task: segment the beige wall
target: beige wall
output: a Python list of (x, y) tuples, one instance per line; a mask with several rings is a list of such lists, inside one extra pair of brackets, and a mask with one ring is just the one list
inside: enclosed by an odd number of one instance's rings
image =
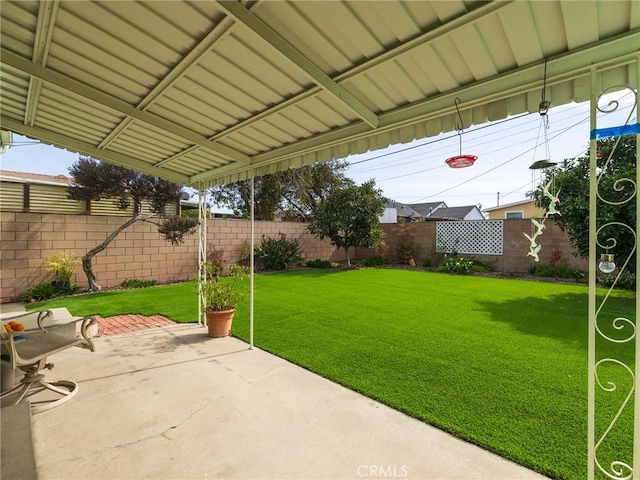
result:
[(486, 212), (488, 215), (488, 219), (494, 220), (495, 219), (500, 220), (506, 218), (506, 212), (514, 212), (523, 211), (523, 218), (527, 219), (532, 218), (542, 218), (545, 214), (545, 210), (535, 206), (535, 201), (531, 201), (517, 205), (509, 205)]
[[(0, 212), (1, 229), (0, 234), (0, 275), (1, 301), (6, 302), (21, 297), (29, 286), (48, 280), (41, 268), (42, 260), (63, 250), (70, 250), (80, 257), (102, 241), (127, 219), (120, 216), (89, 216), (85, 215)], [(156, 225), (148, 222), (137, 222), (118, 236), (106, 249), (94, 258), (94, 269), (100, 285), (106, 288), (120, 285), (124, 279), (156, 280), (160, 283), (183, 281), (195, 278), (197, 271), (198, 245), (197, 235), (187, 237), (183, 245), (175, 247), (161, 238)], [(309, 259), (321, 258), (335, 261), (344, 260), (344, 253), (336, 251), (328, 241), (320, 241), (306, 231), (306, 224), (287, 222), (256, 222), (256, 244), (259, 245), (262, 234), (274, 236), (281, 232), (291, 239), (298, 239), (305, 256)], [(225, 251), (225, 263), (237, 263), (243, 243), (250, 240), (250, 222), (245, 220), (215, 219), (208, 221), (208, 241)], [(86, 278), (80, 265), (71, 281), (86, 287)]]
[[(42, 260), (63, 250), (70, 250), (80, 257), (107, 237), (114, 229), (125, 221), (122, 216), (89, 216), (85, 215), (0, 212), (0, 273), (1, 301), (6, 302), (20, 298), (29, 286), (48, 280), (41, 268)], [(189, 280), (195, 277), (198, 257), (196, 234), (187, 238), (183, 245), (175, 247), (161, 238), (156, 225), (148, 222), (138, 222), (123, 232), (102, 252), (94, 258), (94, 269), (100, 285), (106, 288), (119, 286), (124, 279), (154, 280), (163, 283)], [(479, 260), (493, 264), (498, 272), (526, 272), (533, 259), (527, 256), (529, 244), (523, 233), (531, 233), (531, 220), (504, 220), (504, 251), (502, 256), (488, 255), (475, 255)], [(345, 260), (344, 250), (337, 251), (328, 241), (321, 241), (306, 231), (306, 224), (290, 222), (260, 222), (256, 223), (256, 244), (259, 246), (261, 235), (274, 236), (281, 232), (291, 239), (298, 239), (307, 260), (317, 258), (339, 261)], [(411, 236), (420, 248), (416, 259), (417, 265), (434, 264), (442, 257), (435, 252), (436, 222), (384, 224), (385, 240), (388, 246), (385, 259), (392, 262), (396, 260), (396, 248), (403, 228)], [(250, 239), (250, 222), (245, 220), (214, 219), (208, 221), (208, 242), (224, 251), (224, 260), (227, 265), (235, 263), (239, 260), (243, 244)], [(547, 228), (538, 240), (541, 245), (540, 262), (546, 265), (553, 260), (566, 263), (572, 267), (587, 269), (587, 260), (575, 258), (572, 254), (567, 235), (551, 222), (547, 222)], [(86, 286), (86, 279), (79, 265), (71, 282)], [(354, 258), (362, 259), (377, 253), (359, 248)]]

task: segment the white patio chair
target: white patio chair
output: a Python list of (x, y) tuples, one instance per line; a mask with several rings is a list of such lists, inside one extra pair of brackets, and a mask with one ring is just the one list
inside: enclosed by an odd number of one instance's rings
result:
[[(69, 317), (55, 319), (52, 310), (44, 310), (24, 313), (9, 318), (3, 317), (0, 332), (0, 348), (4, 361), (9, 362), (12, 369), (18, 368), (24, 372), (24, 376), (17, 385), (1, 394), (0, 401), (5, 399), (12, 404), (17, 404), (24, 400), (30, 400), (32, 413), (39, 413), (55, 407), (71, 399), (78, 391), (77, 383), (68, 380), (46, 381), (44, 375), (38, 372), (44, 368), (52, 369), (54, 365), (47, 362), (47, 357), (75, 346), (94, 351), (94, 345), (90, 335), (95, 331), (96, 319), (92, 317), (75, 318)], [(3, 325), (11, 321), (16, 321), (25, 325), (25, 330), (20, 332), (9, 332)], [(54, 394), (40, 395), (37, 399), (33, 396), (46, 390)]]

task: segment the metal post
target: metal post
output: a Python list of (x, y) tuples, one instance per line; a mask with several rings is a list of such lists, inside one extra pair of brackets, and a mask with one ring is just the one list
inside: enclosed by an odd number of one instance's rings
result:
[[(207, 255), (207, 210), (206, 189), (204, 189), (202, 184), (200, 184), (198, 192), (199, 198), (199, 227), (198, 231), (199, 235), (198, 256), (198, 278), (201, 283), (206, 280), (206, 269), (201, 268), (201, 265), (206, 261)], [(203, 326), (206, 324), (204, 316), (204, 309), (206, 306), (204, 296), (200, 286), (198, 287), (198, 325)]]
[[(588, 480), (594, 480), (595, 470), (595, 338), (596, 332), (595, 328), (596, 308), (596, 228), (597, 189), (596, 166), (597, 140), (592, 137), (590, 141), (589, 206), (589, 275), (588, 308)], [(597, 122), (596, 118), (597, 94), (597, 73), (596, 68), (592, 67), (590, 73), (590, 132), (595, 131)]]
[[(640, 309), (640, 286), (636, 281), (636, 306), (635, 310), (636, 320), (635, 342), (634, 383), (635, 388), (634, 419), (633, 458), (633, 480), (640, 480), (640, 393), (638, 389), (638, 372), (640, 372), (640, 335), (638, 332), (639, 323), (638, 321)], [(636, 83), (635, 87), (636, 95), (636, 103), (635, 107), (636, 115), (640, 106), (637, 95), (640, 90), (640, 55), (636, 57)], [(640, 159), (640, 132), (636, 132), (636, 185), (640, 185), (640, 166), (638, 166), (638, 159)], [(636, 191), (636, 239), (640, 238), (640, 230), (638, 227), (638, 212), (640, 212), (640, 196)], [(640, 255), (636, 255), (636, 272), (640, 272)]]
[(255, 189), (254, 175), (252, 172), (250, 181), (251, 187), (251, 207), (250, 218), (251, 222), (250, 234), (251, 238), (250, 243), (250, 349), (253, 349), (254, 341), (254, 268), (255, 264), (254, 260), (255, 232)]

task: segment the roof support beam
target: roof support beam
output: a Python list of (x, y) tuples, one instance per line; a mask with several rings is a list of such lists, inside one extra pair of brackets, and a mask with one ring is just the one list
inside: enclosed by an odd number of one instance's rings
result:
[(140, 110), (121, 100), (85, 84), (61, 74), (35, 64), (28, 60), (2, 48), (0, 52), (1, 63), (6, 65), (77, 95), (81, 96), (125, 116), (144, 122), (190, 142), (196, 144), (239, 162), (249, 165), (251, 161), (250, 157), (239, 151), (199, 135), (188, 129), (154, 114)]
[[(498, 2), (491, 2), (480, 6), (464, 14), (428, 31), (377, 56), (373, 57), (333, 78), (333, 82), (340, 83), (363, 74), (385, 62), (392, 60), (422, 45), (427, 44), (440, 37), (470, 24), (487, 15), (495, 13), (509, 5), (515, 0), (506, 0)], [(234, 125), (215, 135), (210, 139), (219, 139), (273, 114), (305, 99), (316, 95), (322, 91), (322, 87), (318, 86), (290, 98), (250, 117)]]
[(52, 131), (41, 128), (29, 126), (8, 117), (2, 116), (0, 122), (3, 127), (20, 134), (39, 139), (45, 143), (56, 145), (57, 147), (69, 149), (69, 150), (101, 159), (113, 164), (135, 169), (142, 172), (181, 184), (187, 184), (189, 180), (188, 176), (170, 170), (160, 169), (150, 165), (136, 158), (108, 150), (101, 150), (92, 145)]
[(257, 35), (309, 75), (317, 84), (334, 95), (334, 97), (342, 102), (371, 127), (378, 128), (378, 116), (370, 110), (347, 90), (332, 79), (322, 70), (258, 17), (236, 0), (218, 0), (218, 4), (230, 15), (241, 24)]

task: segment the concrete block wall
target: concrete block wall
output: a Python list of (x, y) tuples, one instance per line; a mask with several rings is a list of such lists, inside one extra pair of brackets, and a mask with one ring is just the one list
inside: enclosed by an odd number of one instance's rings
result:
[[(386, 249), (382, 252), (376, 252), (366, 249), (357, 249), (357, 258), (362, 259), (374, 255), (382, 255), (388, 262), (397, 262), (397, 247), (403, 238), (413, 240), (419, 248), (415, 260), (418, 265), (435, 265), (443, 256), (436, 253), (436, 222), (421, 222), (419, 223), (391, 224), (382, 224)], [(503, 225), (503, 255), (467, 255), (494, 266), (497, 272), (526, 272), (534, 259), (528, 255), (530, 242), (523, 236), (523, 232), (532, 235), (532, 225), (530, 219), (506, 219)], [(588, 260), (575, 257), (569, 242), (568, 235), (552, 222), (548, 220), (543, 234), (537, 239), (542, 248), (539, 254), (540, 264), (563, 263), (572, 268), (588, 270)]]
[[(64, 250), (69, 250), (79, 257), (98, 244), (127, 219), (120, 216), (93, 216), (69, 214), (53, 214), (0, 212), (0, 302), (6, 302), (21, 298), (28, 287), (44, 281), (50, 280), (41, 266), (44, 259)], [(137, 222), (120, 234), (105, 250), (94, 257), (93, 264), (98, 283), (104, 288), (117, 287), (124, 279), (156, 280), (160, 283), (178, 282), (193, 279), (197, 275), (198, 243), (197, 235), (188, 236), (182, 245), (174, 246), (162, 239), (155, 224), (148, 222)], [(344, 252), (339, 252), (327, 241), (321, 241), (306, 231), (306, 224), (287, 222), (264, 222), (258, 221), (255, 229), (256, 245), (260, 244), (261, 235), (274, 236), (281, 232), (291, 239), (298, 239), (305, 257), (309, 259), (319, 258), (339, 261), (344, 259)], [(223, 250), (226, 265), (237, 263), (243, 244), (250, 242), (250, 222), (246, 220), (222, 219), (208, 220), (208, 242)], [(78, 264), (71, 282), (86, 287), (87, 283), (82, 267)]]

